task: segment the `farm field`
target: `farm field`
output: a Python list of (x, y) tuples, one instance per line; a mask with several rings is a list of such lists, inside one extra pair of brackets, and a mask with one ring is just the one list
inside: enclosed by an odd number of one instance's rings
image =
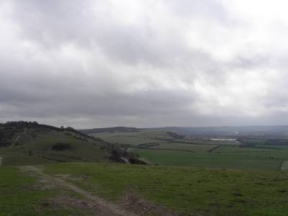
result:
[(164, 139), (165, 137), (165, 133), (167, 132), (155, 130), (157, 131), (149, 130), (142, 130), (144, 131), (136, 132), (119, 132), (111, 133), (107, 132), (90, 134), (89, 135), (100, 138), (107, 142), (116, 144), (126, 144), (136, 146), (140, 144), (158, 142), (160, 142), (159, 139)]
[(169, 166), (190, 166), (194, 167), (217, 168), (245, 169), (259, 169), (278, 170), (283, 160), (281, 158), (275, 159), (268, 156), (261, 156), (248, 153), (244, 155), (242, 154), (208, 153), (195, 153), (171, 150), (161, 150), (139, 149), (133, 149), (133, 152), (138, 153), (139, 157), (153, 164)]
[(126, 144), (129, 152), (133, 152), (144, 161), (153, 164), (168, 166), (186, 166), (208, 168), (222, 168), (243, 169), (280, 170), (284, 160), (288, 160), (288, 145), (280, 145), (279, 141), (275, 144), (266, 142), (266, 139), (256, 138), (245, 138), (245, 145), (241, 144), (234, 139), (225, 139), (219, 138), (215, 139), (205, 138), (199, 138), (179, 139), (181, 138), (171, 136), (168, 131), (154, 131), (150, 130), (131, 133), (107, 133), (102, 137), (105, 141), (108, 140), (118, 143)]
[(140, 144), (146, 143), (150, 143), (155, 142), (155, 140), (143, 137), (127, 136), (119, 135), (107, 136), (104, 135), (100, 136), (96, 136), (102, 139), (107, 142), (117, 144), (123, 144), (134, 145), (136, 146)]
[(119, 132), (111, 133), (107, 132), (90, 134), (89, 135), (100, 138), (107, 142), (121, 144), (126, 144), (134, 146), (147, 143), (158, 143), (165, 142), (165, 143), (173, 141), (175, 143), (192, 144), (199, 145), (197, 144), (210, 145), (237, 145), (240, 143), (239, 142), (231, 140), (221, 140), (199, 139), (182, 139), (171, 137), (166, 133), (170, 131), (156, 130), (145, 130), (143, 129), (142, 131), (138, 132)]
[[(202, 167), (213, 168), (217, 167), (219, 168), (256, 169), (260, 169), (279, 170), (283, 161), (288, 159), (288, 150), (262, 149), (247, 148), (236, 146), (221, 146), (215, 149), (211, 152), (209, 152), (207, 146), (201, 149), (197, 145), (195, 146), (190, 146), (190, 152), (181, 151), (175, 150), (165, 150), (149, 148), (145, 149), (133, 148), (128, 149), (137, 154), (146, 161), (148, 161), (152, 164), (164, 165), (171, 166), (187, 166)], [(195, 147), (194, 151), (193, 147)]]
[(175, 150), (193, 152), (204, 152), (212, 150), (219, 146), (219, 145), (214, 144), (216, 145), (210, 144), (211, 145), (199, 144), (198, 145), (194, 144), (172, 143), (157, 143), (159, 144), (149, 147), (149, 149), (154, 150), (154, 149), (163, 150)]
[(175, 139), (174, 142), (178, 142), (177, 141), (182, 143), (193, 144), (200, 145), (198, 144), (207, 145), (239, 145), (239, 142), (235, 141), (237, 140), (223, 139), (218, 139), (200, 138), (197, 138), (193, 139)]

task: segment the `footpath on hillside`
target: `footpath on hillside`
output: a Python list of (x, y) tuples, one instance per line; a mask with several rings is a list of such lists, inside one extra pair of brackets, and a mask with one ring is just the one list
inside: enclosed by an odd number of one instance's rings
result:
[(283, 161), (281, 165), (280, 170), (284, 171), (288, 171), (288, 160), (284, 161)]
[(94, 215), (107, 216), (136, 216), (136, 214), (134, 214), (123, 209), (119, 206), (115, 204), (109, 202), (97, 196), (93, 195), (87, 191), (72, 184), (60, 178), (48, 175), (42, 172), (42, 171), (39, 167), (33, 166), (25, 166), (21, 167), (21, 169), (26, 172), (32, 172), (37, 175), (47, 183), (58, 186), (59, 187), (64, 189), (69, 190), (81, 195), (87, 199), (87, 200), (92, 201), (97, 210), (97, 214)]

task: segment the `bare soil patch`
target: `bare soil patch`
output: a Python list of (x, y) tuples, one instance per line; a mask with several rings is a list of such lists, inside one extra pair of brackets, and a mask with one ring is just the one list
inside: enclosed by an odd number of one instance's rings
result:
[(129, 209), (129, 211), (136, 213), (138, 215), (145, 215), (166, 216), (176, 216), (180, 215), (176, 213), (171, 211), (166, 208), (152, 203), (147, 201), (135, 193), (133, 192), (129, 192), (123, 197), (121, 199), (119, 203), (119, 204), (124, 207), (122, 208)]

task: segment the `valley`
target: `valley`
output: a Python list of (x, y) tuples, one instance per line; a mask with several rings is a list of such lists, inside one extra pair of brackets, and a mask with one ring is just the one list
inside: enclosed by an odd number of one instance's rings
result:
[[(152, 165), (169, 166), (185, 166), (207, 168), (241, 169), (268, 170), (281, 170), (282, 165), (288, 158), (288, 139), (286, 139), (287, 127), (251, 127), (235, 128), (232, 127), (225, 130), (222, 128), (206, 128), (201, 130), (193, 127), (189, 133), (187, 128), (182, 129), (183, 132), (181, 134), (181, 128), (174, 128), (178, 133), (167, 130), (167, 128), (151, 129), (141, 129), (130, 131), (116, 131), (102, 130), (95, 133), (88, 132), (89, 135), (100, 138), (108, 142), (126, 147), (128, 152), (134, 153), (142, 160)], [(240, 131), (237, 136), (233, 131)], [(185, 131), (188, 134), (193, 134), (193, 136), (184, 134)], [(221, 137), (219, 134), (221, 131)]]
[(207, 216), (220, 215), (276, 215), (283, 216), (287, 214), (288, 175), (287, 171), (288, 151), (285, 135), (278, 134), (261, 135), (255, 130), (247, 134), (235, 136), (222, 130), (222, 136), (209, 135), (203, 136), (199, 134), (190, 135), (161, 128), (152, 128), (144, 129), (120, 127), (84, 130), (79, 131), (72, 128), (56, 127), (30, 122), (10, 122), (0, 125), (1, 146), (0, 151), (0, 215), (32, 215), (132, 215), (172, 215), (203, 215)]

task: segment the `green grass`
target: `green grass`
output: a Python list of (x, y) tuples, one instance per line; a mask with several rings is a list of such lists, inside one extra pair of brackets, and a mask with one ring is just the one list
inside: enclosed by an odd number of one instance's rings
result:
[[(44, 166), (44, 172), (50, 175), (66, 175), (65, 180), (91, 193), (115, 203), (121, 203), (128, 194), (139, 197), (152, 205), (162, 207), (184, 215), (203, 215), (207, 216), (218, 215), (245, 215), (249, 216), (272, 215), (281, 216), (287, 215), (288, 209), (288, 172), (274, 171), (214, 169), (162, 166), (144, 166), (113, 164), (85, 163), (59, 163)], [(59, 186), (44, 189), (38, 186), (44, 184), (36, 174), (20, 171), (18, 167), (0, 167), (0, 215), (83, 215), (95, 215), (95, 210), (85, 208), (85, 205), (79, 207), (67, 202), (67, 206), (55, 205), (56, 200), (76, 199), (85, 204), (84, 198)]]
[(160, 143), (159, 145), (150, 147), (149, 149), (170, 149), (179, 150), (195, 152), (205, 152), (210, 150), (211, 149), (215, 148), (218, 145), (198, 145), (192, 144), (174, 143)]
[(247, 141), (248, 144), (265, 144), (266, 139), (252, 138), (248, 138)]
[[(80, 164), (59, 164), (46, 166), (46, 172), (53, 174), (70, 174), (70, 181), (91, 192), (111, 200), (117, 201), (128, 193), (134, 193), (153, 203), (160, 205), (181, 213), (188, 213), (192, 215), (254, 215), (287, 215), (288, 209), (288, 172), (260, 171), (219, 170), (173, 167), (162, 167), (140, 166), (122, 165), (92, 164)], [(85, 175), (89, 177), (84, 181), (81, 177)]]
[[(260, 149), (269, 149), (274, 150), (272, 149), (277, 150), (283, 150), (287, 151), (288, 150), (288, 146), (286, 145), (273, 145), (269, 144), (271, 145), (263, 144), (257, 144), (250, 147), (253, 147), (251, 148)], [(247, 147), (249, 147), (248, 145)]]
[(134, 145), (136, 146), (140, 144), (147, 143), (155, 142), (155, 140), (143, 137), (126, 136), (118, 135), (112, 135), (114, 136), (108, 135), (110, 136), (96, 136), (102, 139), (107, 142), (112, 143), (123, 144)]
[(288, 160), (285, 161), (284, 160), (281, 166), (281, 170), (286, 171), (288, 171)]
[[(91, 209), (71, 204), (67, 201), (64, 206), (56, 203), (64, 199), (79, 200), (85, 203), (85, 199), (74, 193), (58, 187), (53, 186), (53, 183), (42, 182), (38, 175), (32, 174), (26, 171), (20, 171), (19, 167), (0, 167), (0, 216), (35, 216), (48, 215), (55, 216), (61, 216), (72, 215), (76, 216), (81, 215), (95, 215), (95, 210), (92, 211)], [(47, 184), (44, 188), (43, 184)]]
[(25, 175), (19, 171), (19, 169), (15, 167), (1, 167), (0, 170), (0, 215), (40, 215), (39, 208), (41, 204), (46, 198), (55, 196), (56, 192), (54, 191), (49, 191), (33, 190), (33, 185), (37, 182), (37, 178)]
[[(67, 156), (74, 157), (78, 157), (80, 161), (81, 160), (99, 161), (106, 157), (105, 152), (100, 150), (98, 145), (97, 147), (90, 142), (85, 141), (87, 140), (80, 140), (76, 139), (72, 136), (68, 136), (64, 133), (54, 132), (55, 133), (44, 134), (46, 135), (39, 136), (35, 139), (27, 143), (25, 143), (25, 148), (29, 149), (29, 148), (39, 152), (41, 153), (44, 152), (56, 153), (60, 154), (64, 154)], [(51, 151), (51, 146), (56, 143), (67, 143), (71, 144), (72, 149), (69, 151), (59, 152), (55, 151)]]
[(157, 139), (165, 138), (166, 131), (156, 130), (142, 130), (144, 131), (136, 132), (126, 132), (110, 133), (106, 132), (93, 134), (91, 134), (102, 139), (107, 142), (113, 143), (124, 144), (135, 146), (140, 145), (138, 144), (150, 143), (161, 142), (158, 140), (154, 140)]
[(269, 161), (281, 161), (287, 159), (288, 159), (288, 151), (284, 149), (264, 149), (240, 147), (232, 147), (228, 146), (226, 147), (221, 147), (221, 148), (217, 150), (222, 154), (229, 155), (227, 154), (237, 157), (250, 158), (254, 158), (255, 160), (260, 159), (266, 160)]
[[(35, 132), (33, 131), (28, 131), (25, 135), (21, 136), (21, 143), (12, 147), (0, 148), (0, 156), (3, 157), (3, 161), (2, 165), (6, 166), (9, 165), (25, 165), (42, 164), (54, 162), (85, 161), (104, 162), (108, 161), (109, 154), (100, 147), (102, 143), (98, 145), (97, 141), (81, 138), (82, 139), (77, 139), (74, 134), (70, 135), (63, 132), (53, 131), (46, 132), (46, 131)], [(52, 150), (52, 146), (57, 143), (68, 143), (71, 145), (71, 149), (60, 151)], [(35, 134), (32, 138), (31, 134)]]
[(273, 150), (269, 150), (246, 148), (241, 148), (237, 146), (232, 147), (228, 146), (221, 146), (211, 153), (205, 152), (185, 152), (169, 150), (157, 150), (141, 149), (131, 148), (130, 150), (138, 154), (140, 158), (143, 158), (149, 161), (150, 163), (155, 164), (170, 166), (191, 166), (195, 167), (218, 168), (245, 169), (259, 169), (278, 170), (280, 167), (283, 160), (288, 158), (288, 151)]

